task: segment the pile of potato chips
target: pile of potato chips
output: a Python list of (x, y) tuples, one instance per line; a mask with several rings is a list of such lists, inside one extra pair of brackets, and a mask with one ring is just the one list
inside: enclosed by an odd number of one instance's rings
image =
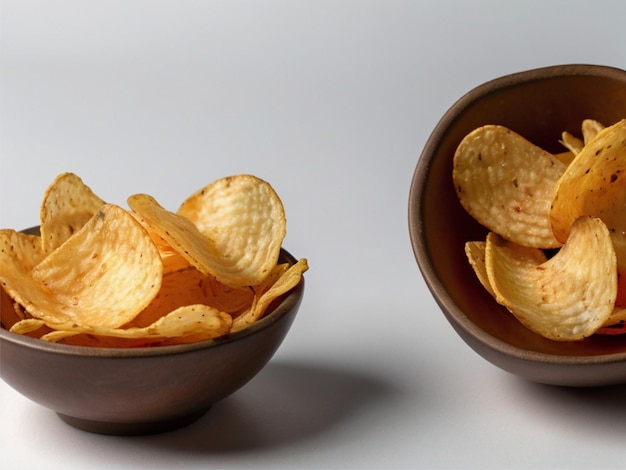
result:
[(51, 342), (104, 347), (136, 347), (179, 344), (220, 337), (243, 329), (260, 319), (272, 308), (271, 304), (297, 285), (308, 266), (306, 258), (291, 264), (279, 262), (280, 247), (286, 234), (286, 219), (282, 203), (270, 184), (252, 175), (237, 175), (216, 180), (187, 198), (176, 213), (167, 211), (150, 195), (137, 194), (128, 198), (129, 210), (102, 200), (74, 173), (63, 173), (47, 188), (40, 209), (40, 236), (8, 229), (0, 230), (0, 310), (3, 328)]
[(580, 340), (595, 333), (616, 334), (625, 332), (626, 306), (624, 279), (626, 275), (626, 119), (607, 127), (591, 118), (582, 122), (582, 139), (564, 131), (560, 139), (565, 151), (559, 154), (552, 154), (538, 147), (513, 131), (499, 125), (487, 125), (474, 130), (463, 139), (454, 154), (453, 181), (462, 207), (489, 231), (486, 240), (468, 241), (464, 250), (481, 284), (526, 327), (549, 339), (563, 341)]

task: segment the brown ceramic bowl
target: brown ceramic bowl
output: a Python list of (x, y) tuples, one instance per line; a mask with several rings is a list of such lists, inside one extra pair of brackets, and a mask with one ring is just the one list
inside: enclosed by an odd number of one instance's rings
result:
[(457, 198), (451, 179), (453, 154), (463, 137), (473, 129), (486, 124), (499, 124), (510, 128), (548, 151), (562, 151), (558, 141), (563, 130), (579, 135), (581, 120), (592, 117), (608, 125), (626, 117), (626, 71), (610, 67), (587, 65), (562, 65), (527, 71), (498, 78), (475, 88), (458, 100), (443, 116), (426, 143), (414, 173), (409, 196), (409, 228), (415, 257), (427, 285), (447, 319), (465, 342), (479, 354), (495, 365), (513, 374), (541, 383), (571, 386), (594, 386), (626, 382), (626, 336), (595, 336), (579, 342), (557, 342), (545, 339), (529, 331), (493, 300), (477, 280), (466, 259), (463, 246), (466, 241), (484, 239), (486, 231), (463, 210)]
[[(298, 311), (304, 291), (304, 279), (266, 316), (249, 328), (223, 338), (183, 345), (143, 348), (111, 349), (55, 344), (12, 333), (0, 328), (1, 377), (16, 390), (33, 401), (56, 412), (64, 421), (75, 427), (96, 433), (125, 435), (158, 433), (175, 429), (190, 423), (200, 417), (216, 402), (230, 395), (248, 382), (268, 363), (287, 333)], [(282, 249), (281, 261), (295, 263), (294, 257)]]

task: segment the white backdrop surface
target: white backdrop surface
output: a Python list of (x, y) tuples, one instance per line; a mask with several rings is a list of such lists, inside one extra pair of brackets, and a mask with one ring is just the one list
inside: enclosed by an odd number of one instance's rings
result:
[(421, 277), (409, 245), (407, 203), (410, 180), (423, 145), (445, 110), (471, 88), (504, 74), (555, 64), (590, 63), (626, 68), (625, 1), (530, 0), (493, 1), (310, 0), (108, 0), (0, 0), (0, 227), (23, 228), (38, 224), (38, 207), (45, 187), (61, 172), (74, 171), (105, 200), (122, 204), (130, 194), (147, 191), (172, 210), (196, 189), (221, 176), (250, 172), (270, 181), (282, 198), (289, 220), (285, 248), (310, 262), (304, 303), (289, 335), (271, 363), (245, 387), (216, 406), (195, 424), (171, 433), (141, 437), (100, 436), (76, 430), (0, 381), (0, 457), (3, 469), (53, 469), (348, 468), (363, 469), (456, 468), (614, 468), (623, 463), (626, 428), (626, 387), (580, 390), (549, 387), (525, 382), (485, 362), (458, 338), (433, 301)]

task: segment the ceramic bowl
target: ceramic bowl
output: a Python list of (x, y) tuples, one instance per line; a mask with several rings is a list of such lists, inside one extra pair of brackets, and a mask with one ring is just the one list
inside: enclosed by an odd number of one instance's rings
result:
[[(16, 390), (33, 401), (56, 412), (64, 421), (77, 428), (97, 433), (121, 435), (151, 434), (176, 429), (192, 422), (205, 414), (212, 405), (230, 395), (247, 383), (267, 364), (287, 334), (300, 306), (304, 290), (304, 278), (296, 287), (284, 296), (269, 314), (248, 328), (223, 338), (182, 345), (147, 348), (112, 349), (55, 344), (12, 333), (0, 328), (1, 378)], [(294, 257), (283, 249), (280, 261), (294, 263)]]
[(568, 386), (591, 386), (626, 383), (626, 336), (594, 336), (578, 342), (558, 342), (549, 340), (533, 333), (523, 326), (491, 297), (479, 283), (466, 258), (463, 246), (466, 241), (484, 239), (486, 231), (465, 212), (458, 201), (452, 182), (452, 162), (455, 149), (466, 134), (481, 125), (498, 124), (508, 127), (544, 149), (554, 152), (562, 151), (559, 140), (564, 130), (580, 136), (581, 120), (592, 118), (608, 125), (626, 117), (626, 71), (604, 66), (569, 64), (525, 71), (498, 78), (481, 85), (465, 94), (444, 114), (427, 141), (416, 167), (411, 184), (409, 202), (409, 229), (415, 258), (427, 285), (446, 318), (463, 340), (480, 355), (500, 368), (534, 382)]

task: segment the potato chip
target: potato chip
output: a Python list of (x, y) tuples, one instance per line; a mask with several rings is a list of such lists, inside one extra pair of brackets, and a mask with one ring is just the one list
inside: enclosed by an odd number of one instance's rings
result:
[(44, 252), (49, 253), (59, 246), (91, 219), (94, 214), (104, 205), (104, 201), (97, 196), (90, 188), (83, 183), (82, 179), (72, 173), (63, 173), (56, 178), (46, 191), (40, 209), (40, 230)]
[(557, 182), (551, 210), (552, 227), (556, 238), (561, 241), (567, 239), (572, 222), (583, 214), (598, 217), (609, 227), (615, 246), (620, 269), (626, 268), (626, 218), (623, 211), (626, 206), (626, 119), (615, 124), (600, 131), (580, 152)]
[(605, 128), (603, 124), (595, 120), (591, 119), (585, 119), (582, 123), (582, 128), (583, 140), (585, 145), (595, 138), (599, 132)]
[(286, 219), (282, 202), (270, 184), (261, 179), (251, 175), (238, 175), (219, 179), (198, 191), (184, 201), (177, 213), (192, 221), (209, 240), (219, 255), (220, 270), (230, 275), (226, 278), (216, 277), (225, 283), (234, 286), (255, 285), (262, 281), (277, 263), (282, 243), (286, 233)]
[(195, 340), (210, 339), (225, 335), (229, 332), (233, 319), (227, 314), (205, 305), (188, 305), (180, 307), (160, 318), (151, 325), (144, 327), (119, 328), (103, 326), (72, 326), (52, 332), (41, 338), (46, 341), (55, 342), (79, 334), (92, 334), (90, 335), (135, 339), (139, 338), (146, 339), (159, 339), (192, 336)]
[(247, 327), (261, 318), (272, 301), (294, 288), (301, 280), (302, 274), (308, 270), (308, 262), (305, 258), (299, 260), (294, 264), (288, 267), (285, 271), (281, 273), (286, 266), (279, 266), (273, 272), (279, 276), (274, 282), (270, 282), (258, 289), (256, 293), (257, 297), (250, 310), (234, 320), (232, 328), (233, 332), (239, 331)]
[(11, 229), (2, 229), (0, 233), (0, 282), (3, 289), (9, 297), (27, 309), (32, 305), (31, 296), (42, 296), (42, 302), (47, 302), (48, 298), (37, 283), (32, 280), (30, 271), (44, 259), (44, 254), (40, 237), (15, 231)]
[(562, 134), (561, 144), (568, 149), (570, 153), (574, 156), (578, 154), (582, 149), (585, 145), (583, 140), (565, 131)]
[(494, 233), (488, 234), (486, 248), (486, 265), (490, 283), (496, 295), (496, 300), (510, 310), (519, 321), (535, 332), (549, 339), (564, 341), (582, 339), (592, 334), (606, 322), (613, 312), (617, 293), (617, 275), (615, 254), (608, 229), (600, 219), (584, 215), (574, 222), (569, 237), (564, 245), (552, 258), (548, 259), (541, 250), (522, 246), (506, 240)]
[(117, 327), (131, 320), (150, 303), (160, 288), (163, 267), (158, 250), (140, 224), (123, 209), (107, 203), (77, 232), (36, 266), (32, 271), (29, 284), (31, 288), (23, 294), (32, 306), (29, 310), (34, 317), (42, 319), (49, 325), (71, 323), (96, 327)]
[(27, 319), (22, 319), (11, 326), (10, 331), (14, 333), (21, 334), (25, 335), (33, 332), (47, 325), (45, 323), (42, 319), (29, 318), (25, 318)]
[(128, 203), (132, 210), (149, 226), (151, 230), (166, 241), (168, 245), (182, 256), (192, 265), (205, 275), (211, 275), (228, 285), (238, 287), (249, 285), (249, 279), (242, 276), (238, 270), (233, 268), (217, 249), (214, 243), (200, 232), (194, 223), (185, 217), (169, 211), (164, 208), (151, 196), (144, 194), (137, 194), (128, 198)]
[(547, 152), (531, 143), (516, 133), (504, 127), (495, 125), (487, 125), (473, 131), (463, 139), (454, 155), (453, 179), (459, 199), (464, 208), (479, 222), (487, 228), (516, 243), (539, 248), (555, 248), (563, 243), (555, 238), (550, 221), (550, 209), (555, 183), (565, 170), (566, 165)]
[(578, 154), (583, 148), (587, 144), (596, 136), (598, 132), (604, 128), (603, 124), (597, 121), (590, 119), (586, 119), (582, 121), (581, 129), (583, 137), (582, 139), (578, 138), (566, 131), (562, 133), (562, 137), (561, 144), (569, 150), (567, 153), (554, 155), (560, 160), (567, 164), (571, 163), (571, 159), (568, 156), (572, 157)]
[(622, 334), (626, 333), (626, 307), (622, 307), (616, 306), (612, 313), (602, 326), (602, 327), (597, 330), (596, 334), (613, 335)]
[(486, 245), (486, 241), (473, 241), (471, 242), (466, 242), (465, 247), (465, 252), (469, 262), (482, 286), (493, 296), (496, 297), (491, 287), (487, 272), (485, 255)]

